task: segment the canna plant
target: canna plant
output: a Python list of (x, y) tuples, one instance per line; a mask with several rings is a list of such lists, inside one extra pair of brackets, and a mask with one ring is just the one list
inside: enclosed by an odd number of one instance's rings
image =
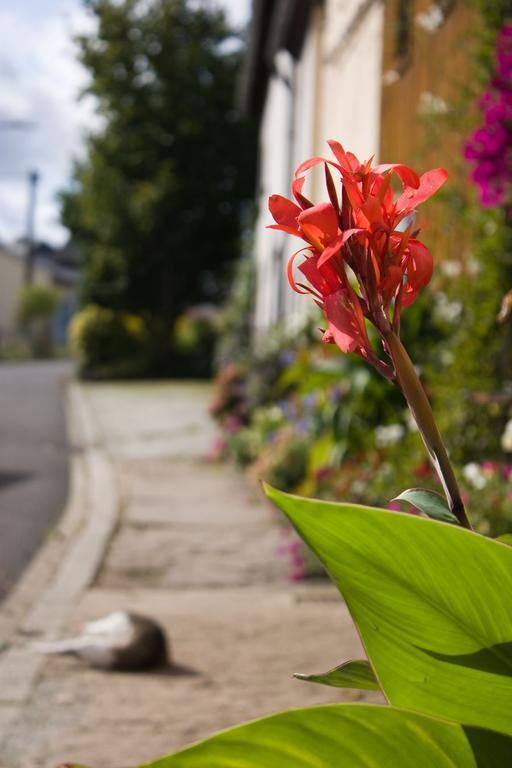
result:
[[(400, 337), (400, 316), (432, 278), (433, 257), (419, 239), (415, 221), (416, 209), (446, 181), (446, 171), (437, 168), (419, 176), (407, 166), (363, 164), (337, 142), (330, 141), (334, 159), (313, 158), (298, 166), (292, 188), (295, 202), (274, 194), (268, 203), (275, 222), (272, 226), (304, 240), (304, 245), (290, 260), (287, 275), (294, 290), (312, 295), (325, 314), (324, 342), (336, 344), (342, 352), (358, 354), (402, 392), (413, 414), (446, 496), (419, 489), (406, 489), (397, 499), (416, 508), (417, 514), (302, 498), (265, 486), (265, 491), (320, 559), (343, 596), (363, 642), (367, 659), (341, 659), (337, 669), (298, 677), (311, 683), (382, 691), (388, 705), (334, 704), (283, 712), (231, 729), (149, 764), (145, 768), (357, 768), (374, 765), (389, 768), (505, 768), (512, 765), (512, 550), (505, 540), (491, 540), (472, 531), (455, 476), (425, 392)], [(323, 163), (328, 201), (314, 205), (303, 193), (306, 171)], [(391, 185), (393, 174), (403, 189), (397, 197)], [(295, 261), (301, 253), (304, 258), (296, 270)]]

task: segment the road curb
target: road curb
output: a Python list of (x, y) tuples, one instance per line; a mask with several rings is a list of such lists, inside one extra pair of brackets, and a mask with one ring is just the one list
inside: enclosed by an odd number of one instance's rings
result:
[(69, 438), (73, 449), (70, 465), (70, 492), (68, 502), (60, 520), (0, 609), (0, 643), (4, 650), (0, 657), (0, 745), (4, 742), (10, 728), (28, 699), (46, 658), (28, 649), (27, 638), (51, 639), (62, 631), (76, 602), (92, 582), (100, 566), (118, 519), (120, 504), (113, 466), (104, 446), (85, 388), (74, 381), (68, 388), (66, 409)]

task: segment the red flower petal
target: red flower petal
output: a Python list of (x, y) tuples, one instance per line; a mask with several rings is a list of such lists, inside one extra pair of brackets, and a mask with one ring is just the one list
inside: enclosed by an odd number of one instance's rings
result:
[(344, 178), (343, 186), (349, 199), (352, 208), (357, 209), (361, 207), (364, 203), (364, 198), (362, 193), (359, 188), (357, 183)]
[(416, 173), (409, 167), (403, 164), (382, 164), (377, 166), (373, 169), (373, 173), (382, 174), (391, 171), (397, 174), (405, 186), (408, 187), (418, 188), (420, 184), (420, 179)]
[(326, 297), (324, 301), (324, 306), (326, 317), (328, 321), (328, 329), (335, 343), (342, 351), (347, 353), (366, 346), (368, 342), (366, 331), (362, 329), (359, 323), (355, 312), (346, 290), (340, 288), (340, 290)]
[(295, 177), (298, 177), (302, 175), (308, 170), (313, 167), (321, 163), (331, 162), (319, 156), (315, 156), (304, 161), (298, 166), (295, 172)]
[(405, 189), (403, 193), (396, 202), (396, 211), (411, 211), (434, 194), (445, 182), (448, 176), (447, 172), (441, 168), (428, 171), (421, 176), (419, 186), (415, 189)]
[(358, 228), (354, 228), (345, 231), (340, 235), (327, 247), (323, 251), (318, 261), (318, 267), (322, 267), (328, 260), (332, 258), (347, 241), (351, 237), (355, 234), (359, 234), (362, 230)]
[(377, 198), (372, 197), (368, 197), (365, 203), (361, 206), (361, 210), (370, 225), (377, 225), (384, 226), (383, 206)]
[(269, 197), (268, 205), (270, 212), (277, 224), (281, 224), (298, 229), (297, 222), (297, 216), (301, 213), (301, 209), (294, 203), (288, 199), (280, 195), (274, 194)]
[(329, 264), (324, 265), (321, 270), (318, 266), (318, 259), (315, 257), (309, 257), (298, 268), (315, 289), (319, 293), (324, 297), (340, 289), (342, 282), (340, 277), (334, 268)]
[(305, 209), (313, 207), (313, 203), (307, 198), (302, 195), (302, 188), (306, 178), (302, 176), (294, 179), (292, 183), (292, 192), (295, 198), (301, 207), (301, 209)]
[(296, 283), (293, 272), (294, 264), (296, 257), (300, 254), (306, 249), (302, 248), (297, 251), (289, 258), (287, 266), (287, 275), (289, 283), (292, 289), (296, 292), (300, 294), (312, 293), (312, 290), (301, 286)]
[(405, 307), (413, 303), (420, 289), (424, 287), (430, 282), (433, 272), (433, 259), (431, 254), (424, 244), (417, 240), (410, 238), (405, 254), (407, 281), (404, 285), (402, 299), (402, 305)]
[(360, 167), (360, 163), (358, 159), (354, 154), (349, 152), (347, 153), (339, 142), (332, 140), (328, 140), (327, 142), (337, 160), (341, 167), (341, 169), (352, 173), (356, 172)]
[(338, 215), (331, 203), (321, 203), (300, 213), (298, 217), (298, 223), (305, 238), (315, 246), (318, 250), (322, 250), (334, 240), (338, 234)]
[(291, 234), (302, 238), (302, 234), (298, 228), (294, 228), (283, 224), (277, 224), (273, 225), (267, 225), (266, 228), (276, 230), (283, 231), (289, 234)]

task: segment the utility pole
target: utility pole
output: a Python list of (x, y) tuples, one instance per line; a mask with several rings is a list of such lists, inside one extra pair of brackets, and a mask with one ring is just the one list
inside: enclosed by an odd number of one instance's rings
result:
[[(39, 179), (39, 173), (33, 170), (28, 173), (29, 188), (27, 218), (26, 244), (25, 262), (24, 281), (27, 286), (31, 283), (33, 278), (35, 249), (34, 244), (36, 198), (37, 186)], [(0, 119), (0, 130), (18, 130), (31, 129), (34, 124), (32, 121), (13, 119)]]
[(28, 175), (29, 188), (28, 199), (27, 219), (26, 240), (26, 251), (25, 272), (24, 279), (25, 285), (30, 285), (33, 280), (35, 253), (35, 216), (37, 196), (37, 187), (40, 177), (39, 173), (35, 170), (31, 170)]

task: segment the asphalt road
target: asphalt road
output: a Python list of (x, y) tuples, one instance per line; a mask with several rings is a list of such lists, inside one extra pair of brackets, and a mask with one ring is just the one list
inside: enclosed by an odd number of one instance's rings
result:
[(0, 600), (4, 597), (15, 582), (64, 509), (68, 491), (68, 451), (65, 418), (65, 384), (72, 371), (70, 363), (65, 361), (0, 363)]

